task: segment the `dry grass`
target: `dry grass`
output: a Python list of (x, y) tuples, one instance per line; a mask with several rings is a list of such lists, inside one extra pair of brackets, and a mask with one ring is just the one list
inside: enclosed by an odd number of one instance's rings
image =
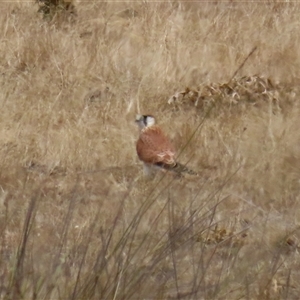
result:
[[(0, 151), (0, 297), (6, 299), (259, 299), (298, 299), (300, 291), (299, 257), (300, 183), (299, 81), (300, 73), (299, 5), (288, 3), (185, 3), (181, 2), (105, 3), (95, 1), (75, 3), (77, 16), (71, 18), (64, 12), (47, 21), (38, 12), (37, 3), (3, 3), (1, 16), (0, 81), (1, 88)], [(179, 149), (183, 149), (179, 160), (201, 173), (201, 177), (176, 179), (159, 175), (151, 182), (143, 178), (142, 168), (135, 153), (135, 142), (138, 132), (133, 122), (136, 112), (153, 113)], [(258, 47), (232, 81), (232, 76), (254, 47)]]

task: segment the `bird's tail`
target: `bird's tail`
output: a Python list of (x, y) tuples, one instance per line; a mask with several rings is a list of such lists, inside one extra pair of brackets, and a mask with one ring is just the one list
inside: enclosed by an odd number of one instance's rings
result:
[(166, 170), (172, 171), (178, 173), (178, 174), (185, 173), (192, 175), (199, 175), (198, 173), (190, 169), (184, 165), (180, 163), (178, 163), (171, 165), (158, 163), (156, 165)]
[(184, 165), (180, 163), (176, 163), (176, 164), (173, 168), (174, 171), (178, 173), (186, 173), (192, 175), (198, 175), (198, 173), (191, 169), (190, 169)]

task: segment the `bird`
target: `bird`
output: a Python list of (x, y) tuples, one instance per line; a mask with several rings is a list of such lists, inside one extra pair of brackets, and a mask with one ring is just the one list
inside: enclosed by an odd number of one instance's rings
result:
[(158, 125), (156, 125), (156, 121), (153, 115), (143, 115), (137, 114), (135, 121), (140, 129), (140, 134), (136, 144), (136, 149), (139, 159), (143, 162), (144, 166), (144, 173), (147, 175), (152, 175), (154, 170), (161, 169), (161, 170), (174, 172), (181, 176), (183, 172), (193, 175), (198, 175), (198, 174), (184, 165), (176, 161), (176, 151), (173, 145), (169, 139)]

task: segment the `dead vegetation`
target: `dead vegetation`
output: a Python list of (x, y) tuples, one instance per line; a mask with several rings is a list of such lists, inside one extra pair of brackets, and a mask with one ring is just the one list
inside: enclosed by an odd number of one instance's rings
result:
[(76, 10), (74, 4), (72, 4), (72, 0), (64, 1), (66, 0), (36, 0), (39, 6), (38, 12), (43, 14), (44, 18), (50, 20), (51, 20), (58, 16), (62, 16), (66, 18), (68, 16), (72, 16), (76, 15)]
[[(76, 2), (76, 23), (58, 16), (57, 7), (65, 2), (42, 1), (48, 10), (53, 8), (54, 17), (46, 21), (37, 14), (38, 5), (33, 3), (4, 3), (0, 21), (1, 30), (0, 99), (1, 106), (0, 149), (0, 298), (7, 299), (287, 299), (299, 299), (299, 280), (299, 188), (300, 150), (298, 84), (300, 68), (299, 49), (299, 5), (291, 3), (194, 3), (190, 2), (138, 3)], [(145, 179), (135, 151), (135, 142), (138, 132), (134, 124), (135, 113), (152, 113), (176, 145), (181, 161), (200, 173), (200, 177), (175, 179), (171, 176), (159, 174), (151, 182)]]
[(280, 85), (276, 86), (268, 79), (255, 75), (256, 76), (247, 76), (240, 78), (234, 79), (230, 82), (221, 84), (213, 83), (206, 85), (201, 85), (194, 89), (187, 88), (183, 91), (177, 92), (168, 100), (168, 104), (183, 105), (191, 105), (202, 110), (204, 106), (213, 103), (222, 105), (250, 104), (258, 106), (262, 103), (269, 103), (269, 101), (276, 105), (279, 100), (279, 96), (278, 92), (281, 90)]

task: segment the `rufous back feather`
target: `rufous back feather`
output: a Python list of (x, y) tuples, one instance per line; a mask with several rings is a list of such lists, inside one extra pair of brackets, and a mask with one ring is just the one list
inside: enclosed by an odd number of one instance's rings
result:
[(172, 144), (168, 138), (167, 138), (159, 127), (154, 125), (154, 126), (144, 128), (141, 133), (136, 145), (137, 153), (139, 157), (143, 162), (152, 164), (159, 163), (163, 163), (168, 165), (172, 165), (176, 163), (175, 160), (175, 150)]

